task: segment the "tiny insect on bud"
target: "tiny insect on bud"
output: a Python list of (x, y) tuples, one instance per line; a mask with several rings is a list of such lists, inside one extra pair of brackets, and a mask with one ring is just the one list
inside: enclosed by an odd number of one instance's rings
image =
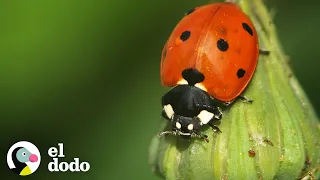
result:
[(250, 157), (254, 157), (256, 154), (254, 150), (252, 149), (251, 148), (248, 152), (248, 153)]
[(270, 140), (266, 139), (264, 139), (264, 142), (270, 145), (271, 146), (273, 146), (273, 144)]

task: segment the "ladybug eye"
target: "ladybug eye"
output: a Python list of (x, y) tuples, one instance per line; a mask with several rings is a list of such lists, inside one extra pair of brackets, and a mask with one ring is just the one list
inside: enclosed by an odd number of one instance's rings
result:
[(25, 156), (26, 156), (26, 152), (23, 152), (22, 155)]

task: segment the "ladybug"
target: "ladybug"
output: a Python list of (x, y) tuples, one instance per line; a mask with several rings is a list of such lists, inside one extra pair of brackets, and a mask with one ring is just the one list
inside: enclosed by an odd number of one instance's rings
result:
[(221, 132), (220, 130), (213, 122), (222, 118), (222, 113), (220, 109), (220, 105), (229, 105), (237, 98), (249, 102), (253, 101), (241, 94), (249, 83), (255, 71), (260, 53), (267, 54), (270, 52), (260, 50), (258, 43), (258, 35), (252, 22), (247, 16), (236, 4), (228, 2), (222, 3), (215, 3), (202, 6), (189, 11), (173, 30), (163, 49), (162, 54), (160, 72), (162, 85), (174, 88), (162, 96), (162, 116), (172, 122), (172, 130), (159, 133), (159, 136), (170, 134), (177, 135), (187, 138), (195, 137), (208, 141), (207, 136), (199, 132), (202, 125), (209, 125), (214, 131)]

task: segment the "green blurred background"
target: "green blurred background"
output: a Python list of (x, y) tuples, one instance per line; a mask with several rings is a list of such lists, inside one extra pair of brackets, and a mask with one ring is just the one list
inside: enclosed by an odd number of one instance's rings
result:
[[(162, 47), (174, 27), (186, 11), (196, 6), (206, 4), (210, 0), (163, 0), (159, 1), (141, 0), (136, 1), (70, 0), (30, 0), (26, 1), (0, 1), (0, 8), (0, 115), (1, 123), (0, 130), (2, 160), (1, 169), (4, 179), (19, 179), (19, 177), (8, 170), (6, 163), (6, 152), (15, 141), (28, 140), (37, 145), (42, 155), (42, 162), (37, 172), (25, 178), (34, 179), (69, 179), (109, 179), (113, 180), (130, 179), (150, 180), (158, 178), (153, 175), (148, 164), (148, 146), (153, 135), (158, 132), (158, 127), (161, 120), (160, 113), (161, 109), (160, 102), (161, 95), (169, 89), (161, 86), (159, 76), (159, 64)], [(302, 4), (299, 0), (267, 0), (266, 4), (276, 12), (274, 20), (278, 27), (279, 36), (286, 52), (290, 57), (292, 67), (318, 113), (320, 108), (319, 84), (320, 46), (320, 12), (318, 8), (320, 1), (305, 0)], [(60, 142), (65, 144), (65, 161), (71, 161), (73, 157), (78, 157), (83, 161), (88, 161), (92, 164), (88, 173), (48, 173), (47, 165), (50, 160), (47, 155), (48, 148)]]

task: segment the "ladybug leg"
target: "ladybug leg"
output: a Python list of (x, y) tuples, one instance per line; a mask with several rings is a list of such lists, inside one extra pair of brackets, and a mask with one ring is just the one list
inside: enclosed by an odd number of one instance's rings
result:
[(222, 133), (222, 132), (219, 127), (211, 123), (213, 122), (211, 120), (208, 124), (215, 132)]
[(259, 54), (262, 55), (269, 55), (270, 53), (270, 51), (262, 49), (259, 49)]
[(192, 138), (197, 138), (205, 140), (208, 144), (209, 142), (208, 137), (209, 136), (205, 135), (199, 133), (193, 132), (191, 135)]
[(222, 102), (223, 105), (228, 106), (234, 102), (234, 100), (227, 102)]
[(246, 102), (251, 103), (253, 102), (253, 100), (248, 98), (248, 97), (240, 95), (240, 96), (237, 97), (243, 102), (248, 103)]

